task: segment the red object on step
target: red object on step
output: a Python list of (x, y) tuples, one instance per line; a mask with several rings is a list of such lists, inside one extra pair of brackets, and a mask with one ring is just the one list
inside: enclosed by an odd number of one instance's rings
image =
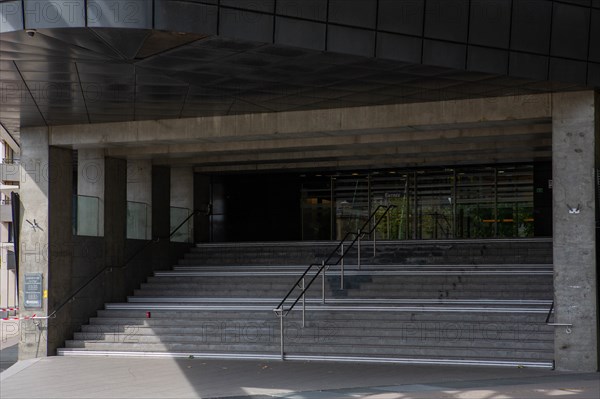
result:
[(151, 312), (147, 311), (146, 314), (146, 318), (151, 318)]

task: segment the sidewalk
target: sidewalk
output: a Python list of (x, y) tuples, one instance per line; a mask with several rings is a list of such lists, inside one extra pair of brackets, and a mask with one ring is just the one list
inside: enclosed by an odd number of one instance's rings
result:
[(242, 397), (304, 399), (322, 398), (333, 399), (351, 398), (396, 399), (458, 398), (467, 399), (583, 398), (587, 399), (600, 397), (600, 374), (573, 374), (534, 369), (432, 366), (303, 362), (274, 362), (191, 359), (105, 358), (51, 357), (20, 362), (0, 375), (0, 395), (3, 399), (20, 398), (236, 398)]
[[(15, 336), (8, 338), (0, 334), (0, 372), (1, 372), (7, 369), (17, 362), (18, 354), (18, 345), (19, 337)], [(3, 326), (0, 322), (0, 328)]]

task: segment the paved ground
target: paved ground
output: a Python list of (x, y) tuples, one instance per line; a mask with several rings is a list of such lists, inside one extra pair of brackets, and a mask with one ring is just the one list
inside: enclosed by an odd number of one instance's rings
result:
[[(0, 372), (4, 371), (16, 363), (18, 354), (17, 353), (18, 348), (17, 346), (19, 338), (18, 336), (0, 333)], [(0, 329), (4, 328), (5, 324), (0, 321)]]
[(196, 398), (238, 397), (303, 399), (324, 398), (414, 399), (441, 398), (471, 399), (580, 398), (600, 398), (600, 374), (571, 374), (534, 369), (429, 366), (286, 362), (230, 361), (195, 359), (87, 358), (52, 357), (18, 363), (0, 375), (0, 395), (1, 399), (18, 398)]

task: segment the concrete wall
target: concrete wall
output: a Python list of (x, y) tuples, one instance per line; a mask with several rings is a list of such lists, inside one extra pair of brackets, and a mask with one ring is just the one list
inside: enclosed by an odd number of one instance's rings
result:
[(555, 335), (555, 357), (557, 370), (598, 371), (598, 317), (596, 215), (596, 188), (595, 175), (598, 128), (597, 110), (598, 106), (596, 93), (590, 92), (562, 93), (553, 95), (553, 215), (555, 314), (555, 323), (573, 324), (571, 328), (557, 325)]
[[(96, 174), (92, 179), (87, 173), (92, 169), (79, 166), (78, 192), (103, 198), (103, 237), (74, 236), (72, 229), (72, 169), (72, 150), (48, 146), (47, 128), (23, 129), (22, 138), (25, 148), (22, 155), (24, 175), (22, 183), (22, 218), (21, 233), (22, 241), (20, 281), (24, 281), (25, 273), (39, 273), (43, 274), (44, 294), (43, 306), (38, 309), (28, 309), (21, 305), (21, 316), (35, 315), (44, 316), (63, 306), (50, 320), (22, 321), (19, 354), (20, 360), (51, 355), (83, 324), (108, 302), (123, 301), (155, 270), (168, 268), (189, 249), (189, 244), (170, 243), (165, 239), (151, 245), (151, 249), (140, 254), (125, 267), (127, 261), (146, 241), (126, 240), (127, 162), (121, 159), (98, 157), (84, 152), (84, 163), (96, 169), (101, 165), (101, 182)], [(159, 206), (154, 208), (154, 235), (165, 238), (169, 233), (169, 216), (170, 192), (170, 169), (159, 168), (151, 175), (156, 179), (151, 201)], [(23, 287), (21, 283), (20, 304), (24, 304)], [(73, 301), (68, 301), (74, 293), (84, 286)]]
[[(71, 151), (48, 146), (48, 128), (29, 128), (22, 131), (21, 139), (23, 144), (22, 159), (23, 178), (21, 182), (22, 215), (21, 226), (21, 241), (19, 281), (23, 282), (27, 273), (41, 273), (43, 280), (43, 301), (41, 308), (26, 308), (24, 298), (23, 283), (19, 287), (20, 316), (34, 315), (42, 316), (46, 315), (68, 297), (71, 287), (70, 283), (72, 251), (72, 210)], [(21, 338), (19, 346), (19, 356), (20, 360), (52, 354), (58, 342), (56, 335), (62, 335), (64, 325), (68, 320), (68, 313), (62, 313), (48, 323), (48, 320), (26, 320), (21, 323)], [(56, 334), (48, 332), (50, 327)]]

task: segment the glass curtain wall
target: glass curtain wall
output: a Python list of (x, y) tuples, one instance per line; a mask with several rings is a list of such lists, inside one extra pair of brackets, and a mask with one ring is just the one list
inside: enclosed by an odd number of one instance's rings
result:
[(397, 170), (347, 174), (304, 176), (302, 187), (302, 231), (304, 240), (338, 240), (348, 231), (356, 231), (379, 205), (396, 205), (394, 209), (387, 214), (374, 233), (377, 239), (390, 240), (402, 240), (504, 238), (533, 237), (533, 165), (514, 165), (505, 167), (480, 167), (419, 170)]

